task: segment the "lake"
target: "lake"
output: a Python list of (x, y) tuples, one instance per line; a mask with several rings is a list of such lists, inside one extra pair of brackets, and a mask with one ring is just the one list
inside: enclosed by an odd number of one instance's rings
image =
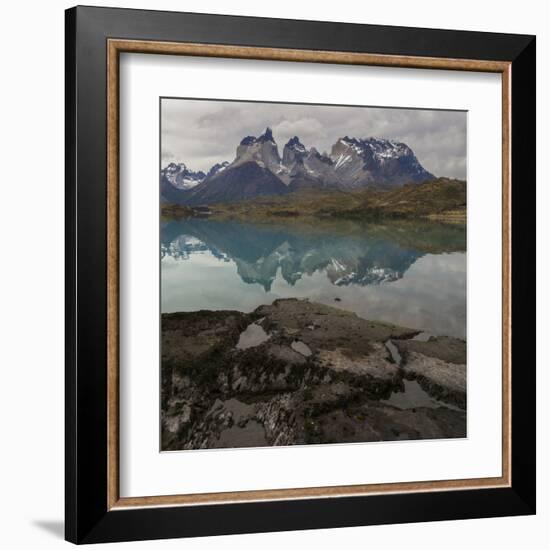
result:
[(464, 226), (424, 222), (387, 222), (375, 224), (364, 224), (348, 221), (307, 221), (291, 218), (275, 223), (257, 224), (209, 219), (189, 218), (183, 220), (162, 222), (161, 229), (161, 308), (163, 313), (202, 310), (237, 310), (249, 313), (262, 304), (270, 304), (277, 298), (302, 298), (355, 312), (360, 317), (397, 324), (434, 334), (466, 338), (466, 231)]

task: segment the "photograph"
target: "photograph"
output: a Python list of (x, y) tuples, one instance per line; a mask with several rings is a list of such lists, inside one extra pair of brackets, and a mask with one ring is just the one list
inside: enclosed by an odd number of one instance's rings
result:
[(159, 158), (160, 290), (160, 451), (174, 451), (467, 438), (467, 112), (463, 110), (414, 109), (398, 106), (336, 105), (161, 97)]

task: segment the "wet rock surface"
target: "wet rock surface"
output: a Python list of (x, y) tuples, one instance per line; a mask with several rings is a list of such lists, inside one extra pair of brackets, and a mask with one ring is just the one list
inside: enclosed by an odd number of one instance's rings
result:
[(461, 408), (466, 408), (466, 341), (445, 337), (431, 337), (426, 342), (409, 340), (394, 343), (402, 356), (403, 371), (409, 380), (417, 380), (421, 387), (434, 398)]
[[(426, 342), (411, 340), (419, 331), (363, 319), (350, 312), (304, 300), (286, 299), (262, 306), (249, 314), (232, 311), (203, 311), (162, 315), (162, 450), (356, 442), (466, 437), (466, 390), (465, 343), (451, 338), (432, 338)], [(412, 394), (406, 399), (397, 399), (412, 386), (411, 379), (418, 383), (417, 392), (425, 392), (421, 399)], [(399, 364), (388, 347), (388, 341), (396, 347), (402, 359)]]

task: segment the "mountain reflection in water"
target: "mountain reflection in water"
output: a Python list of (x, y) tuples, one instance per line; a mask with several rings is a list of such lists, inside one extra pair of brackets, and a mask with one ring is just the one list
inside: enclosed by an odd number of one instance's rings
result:
[(466, 235), (464, 226), (438, 224), (430, 222), (390, 222), (373, 226), (344, 221), (319, 222), (312, 226), (293, 221), (283, 224), (256, 224), (193, 218), (165, 223), (161, 228), (161, 292), (162, 312), (232, 309), (248, 312), (277, 298), (296, 297), (305, 298), (355, 312), (362, 317), (399, 324), (432, 332), (465, 338), (466, 324)]

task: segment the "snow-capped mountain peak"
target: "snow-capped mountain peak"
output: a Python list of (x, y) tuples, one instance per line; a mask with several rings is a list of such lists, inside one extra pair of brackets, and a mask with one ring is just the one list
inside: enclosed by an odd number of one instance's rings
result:
[(433, 178), (433, 175), (422, 167), (412, 150), (404, 143), (391, 139), (371, 137), (360, 139), (344, 136), (333, 145), (330, 157), (334, 163), (335, 170), (350, 188), (359, 187), (370, 184), (392, 187), (412, 182), (420, 182)]
[(179, 189), (190, 189), (201, 183), (206, 176), (204, 172), (200, 171), (196, 172), (189, 170), (184, 163), (178, 163), (170, 162), (165, 168), (161, 170), (161, 176), (165, 177), (171, 185)]

